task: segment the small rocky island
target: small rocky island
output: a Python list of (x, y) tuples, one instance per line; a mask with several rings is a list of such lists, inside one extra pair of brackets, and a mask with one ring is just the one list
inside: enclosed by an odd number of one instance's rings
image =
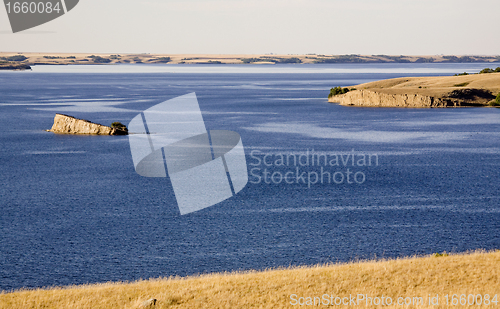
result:
[(51, 129), (47, 131), (62, 134), (82, 134), (105, 135), (128, 135), (128, 130), (125, 125), (118, 122), (114, 122), (111, 126), (107, 126), (91, 122), (87, 120), (80, 119), (70, 116), (62, 114), (56, 114), (54, 119), (54, 123)]
[(496, 106), (500, 104), (500, 73), (492, 73), (488, 74), (462, 74), (454, 76), (438, 77), (416, 77), (400, 78), (377, 81), (344, 88), (337, 87), (332, 88), (328, 98), (329, 102), (347, 106), (382, 107), (431, 108)]

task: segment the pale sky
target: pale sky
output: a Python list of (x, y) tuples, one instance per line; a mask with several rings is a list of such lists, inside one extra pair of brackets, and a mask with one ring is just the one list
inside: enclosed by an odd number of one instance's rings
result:
[(0, 51), (23, 52), (141, 53), (188, 54), (206, 53), (217, 54), (261, 54), (265, 53), (286, 54), (361, 54), (422, 55), (455, 54), (500, 55), (500, 25), (498, 19), (500, 1), (496, 0), (328, 0), (89, 0), (80, 0), (79, 4), (71, 11), (59, 18), (48, 23), (26, 31), (12, 34), (4, 6), (0, 7)]

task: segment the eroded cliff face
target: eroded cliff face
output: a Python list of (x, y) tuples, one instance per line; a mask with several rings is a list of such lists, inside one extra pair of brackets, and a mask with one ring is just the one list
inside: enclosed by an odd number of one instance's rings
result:
[(126, 131), (90, 122), (90, 121), (74, 118), (74, 117), (61, 114), (56, 114), (54, 119), (54, 123), (52, 128), (48, 131), (61, 134), (84, 134), (107, 135), (125, 135), (128, 133)]
[(427, 108), (461, 107), (470, 106), (484, 106), (486, 101), (482, 102), (466, 99), (450, 97), (440, 97), (426, 96), (418, 94), (391, 94), (379, 92), (371, 90), (354, 90), (342, 95), (334, 96), (329, 98), (329, 102), (336, 103), (347, 106), (385, 107)]

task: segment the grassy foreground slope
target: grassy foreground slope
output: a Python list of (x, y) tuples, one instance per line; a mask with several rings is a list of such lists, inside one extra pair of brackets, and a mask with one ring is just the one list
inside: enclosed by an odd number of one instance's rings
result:
[(343, 105), (376, 106), (399, 107), (434, 107), (431, 103), (441, 102), (441, 106), (436, 107), (457, 106), (485, 106), (494, 99), (497, 94), (500, 93), (500, 73), (492, 73), (488, 74), (476, 74), (457, 76), (419, 77), (411, 77), (399, 78), (377, 81), (358, 85), (348, 88), (357, 89), (341, 95), (328, 97), (330, 102), (337, 102)]
[[(291, 308), (322, 307), (326, 306), (304, 306), (291, 304), (308, 301), (299, 297), (322, 297), (325, 293), (329, 296), (345, 298), (346, 302), (350, 295), (356, 298), (359, 293), (365, 295), (366, 299), (358, 304), (335, 306), (345, 308), (372, 307), (382, 307), (373, 305), (366, 306), (367, 297), (391, 297), (393, 304), (382, 308), (434, 308), (465, 307), (446, 305), (445, 295), (448, 294), (450, 302), (453, 294), (489, 295), (489, 299), (493, 302), (495, 293), (499, 302), (470, 306), (476, 308), (500, 308), (500, 250), (493, 252), (477, 252), (445, 256), (433, 256), (382, 261), (371, 261), (333, 265), (242, 273), (205, 275), (197, 277), (159, 279), (127, 283), (110, 283), (43, 290), (43, 289), (0, 294), (0, 308), (144, 308), (146, 300), (153, 298), (157, 300), (155, 305), (148, 308)], [(424, 303), (407, 306), (397, 306), (398, 297), (410, 297), (412, 302), (414, 297), (421, 297)], [(439, 305), (428, 305), (429, 295), (433, 297), (439, 296)]]

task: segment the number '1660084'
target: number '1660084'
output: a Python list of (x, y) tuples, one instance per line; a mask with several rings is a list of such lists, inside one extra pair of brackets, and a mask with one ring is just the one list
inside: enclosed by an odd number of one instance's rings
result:
[(9, 14), (13, 13), (18, 14), (26, 14), (45, 13), (50, 14), (54, 12), (59, 13), (62, 9), (60, 6), (60, 2), (55, 3), (54, 5), (50, 2), (45, 2), (42, 1), (38, 2), (8, 2), (5, 4), (7, 9), (7, 13)]
[(463, 294), (459, 295), (456, 294), (450, 295), (447, 294), (444, 296), (446, 301), (446, 305), (451, 305), (455, 306), (462, 305), (462, 306), (469, 305), (469, 306), (476, 305), (487, 305), (485, 306), (494, 305), (498, 305), (498, 298), (497, 294), (493, 295), (485, 294), (484, 295), (480, 294), (474, 295), (476, 294), (471, 294), (467, 295)]

